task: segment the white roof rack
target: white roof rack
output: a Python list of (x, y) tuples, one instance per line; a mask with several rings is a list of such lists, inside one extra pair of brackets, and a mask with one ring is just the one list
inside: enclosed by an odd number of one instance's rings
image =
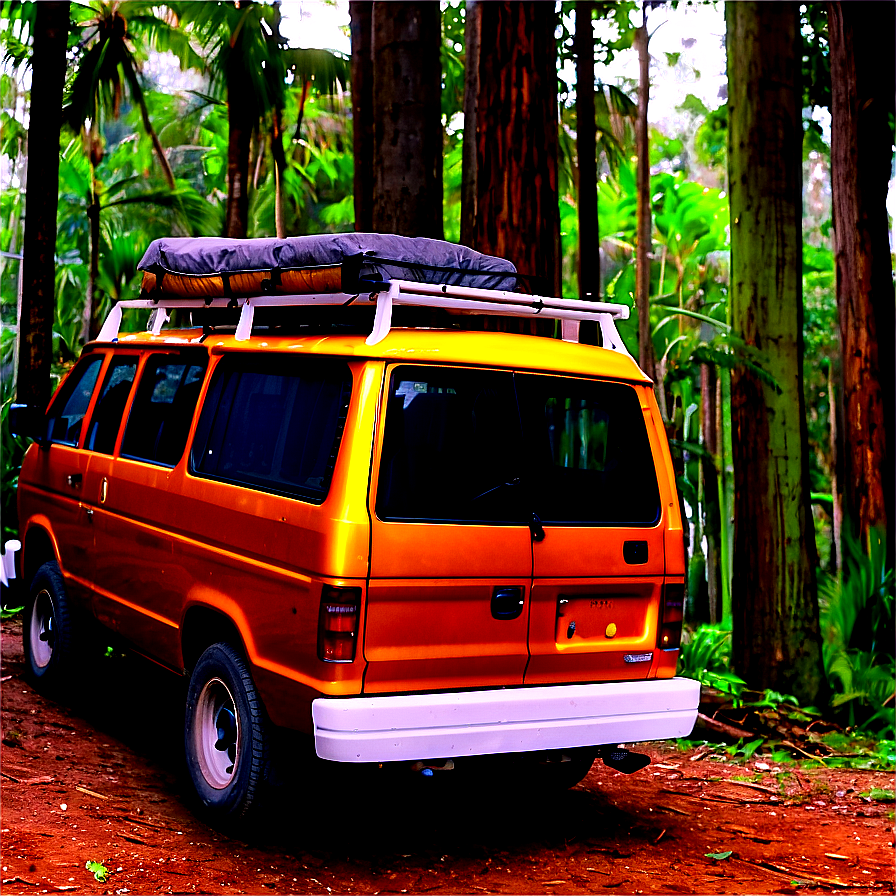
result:
[(381, 342), (390, 332), (393, 308), (396, 304), (449, 309), (458, 312), (560, 320), (563, 341), (578, 342), (581, 321), (595, 321), (601, 328), (603, 347), (628, 355), (614, 321), (629, 318), (630, 310), (627, 305), (538, 296), (495, 290), (396, 280), (383, 284), (382, 292), (353, 296), (342, 293), (265, 296), (242, 298), (169, 298), (161, 295), (158, 300), (144, 298), (119, 302), (111, 310), (97, 338), (98, 342), (113, 342), (118, 340), (123, 308), (152, 309), (148, 329), (158, 336), (163, 325), (169, 318), (168, 311), (180, 308), (240, 308), (240, 316), (235, 335), (237, 341), (247, 340), (251, 336), (255, 307), (317, 306), (376, 306), (373, 330), (365, 342), (371, 346)]

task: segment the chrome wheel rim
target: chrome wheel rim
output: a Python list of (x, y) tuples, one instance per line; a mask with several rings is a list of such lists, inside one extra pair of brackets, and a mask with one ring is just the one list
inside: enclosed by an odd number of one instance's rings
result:
[(46, 668), (50, 663), (55, 645), (57, 632), (53, 600), (49, 592), (45, 588), (37, 594), (32, 607), (29, 630), (31, 655), (35, 665), (41, 669)]
[(225, 683), (220, 678), (213, 678), (204, 685), (197, 701), (195, 716), (194, 747), (202, 775), (211, 787), (220, 790), (225, 788), (233, 781), (239, 759), (240, 725), (234, 698)]

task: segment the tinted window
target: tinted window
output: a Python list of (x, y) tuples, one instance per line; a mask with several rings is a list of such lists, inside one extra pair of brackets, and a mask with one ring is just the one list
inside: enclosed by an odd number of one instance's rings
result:
[(199, 422), (191, 458), (192, 471), (204, 476), (321, 503), (328, 491), (343, 430), (351, 391), (351, 373), (345, 363), (291, 358), (267, 359), (233, 357), (222, 360), (217, 368)]
[(600, 525), (652, 525), (658, 520), (660, 512), (658, 488), (643, 413), (635, 389), (624, 384), (518, 374), (516, 380), (527, 447), (529, 453), (527, 481), (531, 480), (534, 509), (544, 523), (564, 523)]
[(47, 438), (52, 442), (75, 446), (78, 444), (82, 425), (104, 358), (101, 354), (81, 361), (74, 369), (65, 382), (53, 403), (48, 414), (47, 429)]
[(377, 516), (387, 520), (436, 520), (452, 522), (522, 522), (523, 512), (519, 481), (520, 426), (511, 373), (409, 366), (397, 368), (391, 376), (377, 498)]
[(107, 372), (99, 399), (95, 407), (88, 430), (85, 448), (107, 454), (112, 453), (122, 420), (124, 411), (137, 368), (137, 357), (126, 357), (114, 359)]
[(121, 450), (122, 456), (174, 467), (183, 453), (205, 372), (207, 357), (158, 354), (150, 356), (145, 365), (130, 412)]

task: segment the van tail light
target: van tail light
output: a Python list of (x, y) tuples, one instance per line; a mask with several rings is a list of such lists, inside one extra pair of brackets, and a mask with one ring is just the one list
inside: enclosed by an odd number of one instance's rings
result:
[(354, 661), (356, 649), (361, 591), (359, 587), (339, 587), (324, 585), (322, 590), (319, 617), (318, 638), (318, 656), (323, 662), (348, 663)]
[(684, 584), (664, 584), (662, 590), (660, 623), (657, 647), (664, 650), (677, 650), (680, 646), (683, 618), (684, 596)]

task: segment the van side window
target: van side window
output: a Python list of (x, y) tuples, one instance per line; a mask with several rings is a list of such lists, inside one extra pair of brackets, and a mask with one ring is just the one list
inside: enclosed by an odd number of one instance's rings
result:
[(524, 522), (520, 458), (521, 432), (512, 379), (510, 372), (405, 366), (394, 370), (390, 384), (376, 506), (377, 517), (384, 520), (422, 520), (467, 523), (520, 523)]
[(143, 370), (128, 420), (121, 449), (121, 456), (167, 466), (175, 466), (183, 454), (207, 366), (207, 357), (191, 357), (157, 354), (149, 357)]
[(83, 420), (89, 405), (104, 359), (104, 355), (94, 355), (80, 362), (71, 373), (52, 405), (47, 416), (47, 438), (51, 442), (73, 446), (78, 446)]
[(198, 475), (319, 503), (326, 499), (344, 427), (352, 385), (351, 373), (346, 363), (288, 358), (266, 359), (225, 358), (219, 363), (202, 410), (191, 455), (191, 471)]
[(516, 374), (516, 380), (529, 459), (535, 511), (544, 523), (586, 525), (654, 525), (660, 518), (659, 491), (643, 414), (637, 394), (633, 388), (624, 384), (536, 375)]
[(85, 444), (87, 449), (107, 454), (112, 453), (122, 421), (124, 411), (136, 373), (137, 360), (135, 356), (114, 358), (106, 374), (100, 395), (91, 419)]

